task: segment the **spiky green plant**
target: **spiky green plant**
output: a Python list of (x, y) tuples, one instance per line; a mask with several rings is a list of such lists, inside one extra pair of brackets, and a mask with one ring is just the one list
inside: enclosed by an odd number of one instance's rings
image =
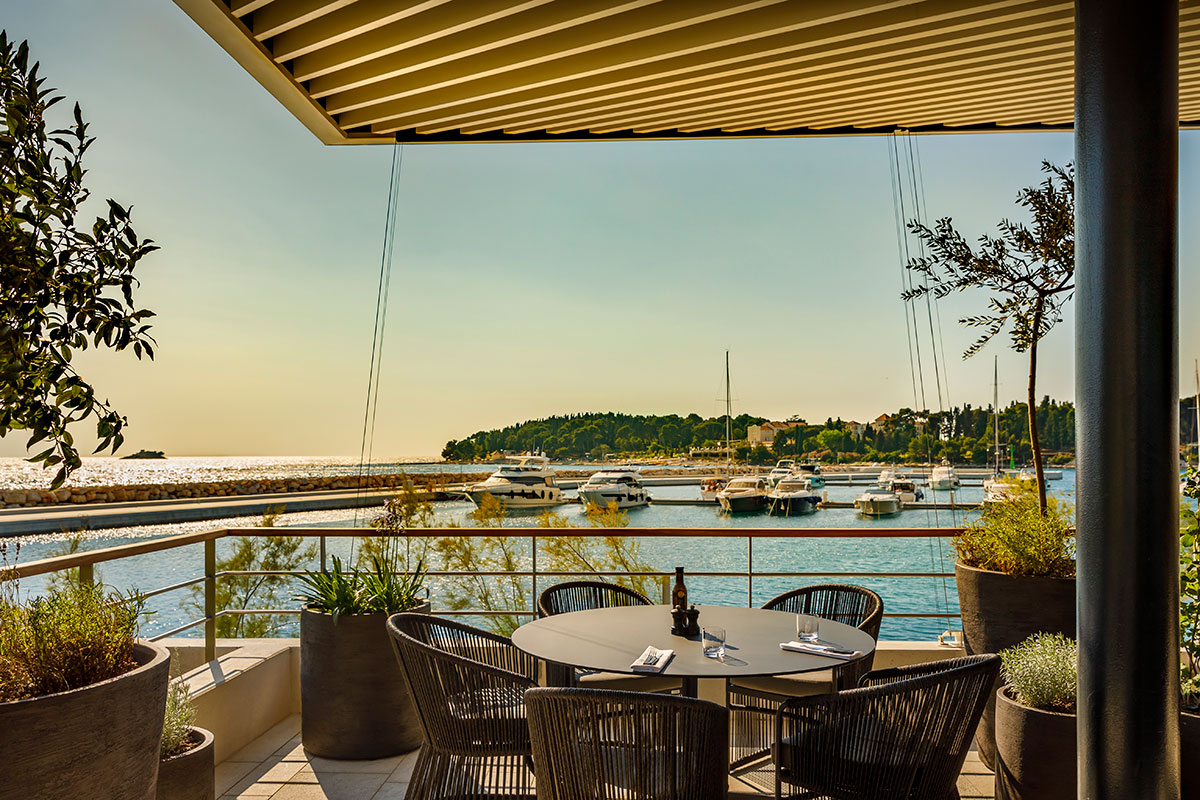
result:
[(378, 556), (373, 557), (369, 571), (344, 567), (339, 557), (333, 556), (330, 570), (301, 574), (299, 578), (306, 588), (297, 597), (309, 608), (331, 614), (336, 622), (339, 616), (348, 614), (397, 613), (419, 607), (424, 600), (419, 596), (425, 589), (425, 572), (423, 564), (418, 564), (413, 572), (396, 572), (389, 562)]

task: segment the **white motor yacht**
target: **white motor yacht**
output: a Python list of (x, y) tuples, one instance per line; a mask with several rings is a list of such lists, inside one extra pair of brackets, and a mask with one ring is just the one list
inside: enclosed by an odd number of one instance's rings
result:
[(768, 494), (768, 509), (770, 514), (787, 516), (809, 513), (816, 510), (818, 505), (822, 498), (816, 492), (812, 491), (810, 481), (806, 478), (794, 476), (779, 481)]
[(761, 477), (740, 477), (732, 479), (724, 489), (717, 493), (717, 499), (723, 511), (728, 513), (755, 512), (763, 510), (766, 506), (769, 488), (765, 478)]
[(893, 481), (897, 479), (897, 473), (893, 470), (889, 468), (881, 471), (876, 481), (876, 485), (880, 488), (885, 488)]
[(902, 501), (896, 493), (887, 489), (874, 488), (864, 492), (855, 499), (854, 504), (862, 516), (876, 517), (892, 515), (898, 513), (902, 507)]
[(719, 493), (727, 486), (729, 479), (721, 476), (716, 476), (705, 479), (701, 486), (700, 496), (703, 501), (715, 502)]
[(481, 505), (487, 495), (493, 496), (507, 508), (534, 508), (560, 505), (565, 502), (561, 489), (555, 482), (554, 472), (548, 466), (549, 459), (541, 456), (523, 455), (502, 459), (499, 469), (486, 480), (469, 486), (467, 492), (476, 505)]
[(821, 471), (820, 465), (816, 463), (806, 463), (797, 465), (794, 469), (794, 474), (808, 479), (810, 483), (810, 488), (817, 489), (825, 487), (825, 481)]
[(587, 482), (579, 487), (578, 494), (582, 501), (587, 504), (605, 508), (615, 504), (618, 509), (634, 508), (647, 505), (650, 498), (640, 479), (638, 467), (611, 467), (591, 475)]
[(924, 495), (922, 491), (912, 480), (904, 479), (892, 479), (885, 488), (898, 496), (902, 504), (913, 503), (923, 500)]
[(1004, 502), (1013, 498), (1015, 491), (1014, 484), (1002, 474), (998, 474), (990, 478), (984, 480), (983, 485), (984, 494), (983, 503), (987, 504)]
[(955, 490), (961, 487), (961, 481), (955, 470), (946, 460), (941, 465), (934, 467), (929, 476), (929, 487), (935, 491), (940, 491)]
[(772, 469), (766, 477), (769, 486), (773, 487), (777, 485), (782, 481), (792, 476), (793, 472), (791, 468), (777, 467)]

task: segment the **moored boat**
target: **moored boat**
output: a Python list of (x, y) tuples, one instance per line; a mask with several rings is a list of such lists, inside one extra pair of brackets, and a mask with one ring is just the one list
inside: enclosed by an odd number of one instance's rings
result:
[(820, 465), (816, 463), (805, 463), (795, 466), (794, 473), (799, 476), (809, 479), (811, 489), (817, 489), (825, 487), (825, 481), (821, 471)]
[(816, 510), (821, 498), (818, 494), (812, 491), (810, 481), (805, 478), (794, 476), (779, 481), (768, 494), (768, 512), (774, 515), (790, 516), (798, 514), (810, 513)]
[(874, 517), (887, 516), (898, 513), (902, 507), (902, 501), (896, 493), (886, 489), (873, 488), (864, 492), (855, 499), (854, 503), (859, 513), (864, 516)]
[(717, 499), (723, 511), (730, 513), (757, 512), (762, 510), (766, 507), (769, 488), (764, 477), (739, 477), (731, 480), (725, 488), (717, 493)]
[(728, 478), (721, 476), (716, 476), (705, 479), (701, 485), (700, 495), (702, 500), (711, 502), (716, 501), (719, 493), (726, 487), (729, 482)]
[(590, 476), (587, 482), (579, 487), (578, 494), (584, 503), (604, 508), (614, 505), (619, 509), (647, 506), (650, 496), (640, 480), (638, 467), (611, 467)]
[(900, 500), (902, 505), (904, 504), (917, 502), (923, 500), (924, 496), (922, 491), (912, 480), (902, 479), (893, 479), (883, 488), (887, 491), (894, 493)]
[(556, 484), (554, 474), (548, 465), (549, 459), (543, 456), (523, 455), (503, 459), (497, 471), (484, 481), (468, 487), (467, 493), (477, 505), (481, 505), (485, 498), (490, 495), (498, 500), (507, 508), (534, 508), (560, 505), (565, 502), (561, 488)]
[(961, 487), (961, 481), (958, 475), (954, 469), (946, 460), (941, 465), (934, 467), (930, 474), (928, 483), (931, 489), (935, 491), (940, 491), (955, 490)]

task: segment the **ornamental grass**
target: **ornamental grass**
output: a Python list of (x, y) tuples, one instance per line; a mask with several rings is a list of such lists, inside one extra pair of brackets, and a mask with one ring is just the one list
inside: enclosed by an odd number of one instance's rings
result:
[(23, 604), (19, 600), (19, 590), (15, 580), (6, 580), (0, 573), (0, 702), (13, 701), (80, 688), (109, 679), (135, 668), (134, 648), (143, 602), (139, 597), (106, 590), (102, 585), (70, 580)]

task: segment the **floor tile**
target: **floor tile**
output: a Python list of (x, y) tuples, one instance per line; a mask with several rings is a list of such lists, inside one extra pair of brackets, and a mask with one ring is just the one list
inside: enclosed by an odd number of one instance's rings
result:
[(227, 760), (215, 766), (215, 790), (218, 795), (225, 794), (236, 784), (260, 764), (256, 762), (244, 762)]

